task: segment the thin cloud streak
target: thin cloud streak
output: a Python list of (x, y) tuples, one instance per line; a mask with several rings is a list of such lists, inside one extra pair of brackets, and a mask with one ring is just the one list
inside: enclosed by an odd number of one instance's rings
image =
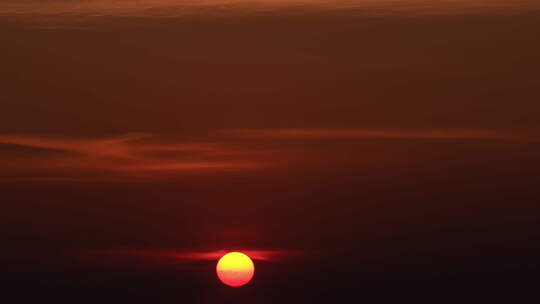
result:
[[(105, 138), (55, 138), (35, 136), (0, 135), (0, 144), (6, 146), (0, 150), (0, 182), (15, 180), (43, 181), (47, 182), (62, 181), (112, 182), (117, 181), (135, 181), (156, 180), (173, 177), (186, 173), (248, 172), (255, 170), (268, 170), (285, 167), (293, 166), (308, 155), (315, 157), (319, 150), (313, 147), (308, 150), (299, 149), (282, 142), (286, 140), (311, 140), (342, 141), (374, 139), (396, 140), (456, 140), (479, 141), (514, 141), (539, 142), (538, 138), (531, 135), (489, 130), (429, 130), (417, 131), (350, 128), (352, 129), (239, 129), (221, 130), (215, 142), (168, 142), (164, 139), (150, 134), (127, 134)], [(14, 147), (28, 149), (24, 153), (10, 148)], [(262, 141), (268, 142), (261, 145)]]
[(526, 135), (495, 131), (469, 130), (449, 130), (405, 131), (384, 130), (362, 129), (266, 129), (234, 129), (230, 130), (223, 130), (222, 133), (233, 136), (249, 138), (290, 139), (354, 139), (375, 138), (398, 139), (465, 139), (488, 140), (536, 141), (540, 140), (536, 137)]
[[(0, 177), (9, 177), (20, 179), (25, 176), (31, 179), (58, 180), (78, 180), (85, 179), (94, 180), (102, 178), (104, 181), (130, 179), (153, 179), (183, 172), (196, 172), (200, 171), (209, 172), (251, 170), (264, 168), (266, 164), (259, 160), (262, 151), (253, 151), (253, 156), (250, 149), (218, 143), (209, 142), (195, 143), (164, 143), (156, 144), (148, 141), (157, 139), (149, 134), (127, 134), (119, 136), (99, 139), (55, 138), (32, 136), (0, 135), (0, 144), (30, 149), (30, 154), (18, 155), (8, 154), (0, 149), (0, 153), (5, 161), (0, 164)], [(61, 152), (53, 154), (43, 153), (49, 151)]]
[(90, 156), (129, 157), (133, 151), (129, 147), (129, 143), (150, 136), (147, 134), (127, 134), (121, 136), (103, 139), (66, 139), (28, 136), (6, 135), (0, 135), (0, 143), (27, 147), (54, 150), (84, 154)]
[(293, 9), (297, 11), (322, 10), (358, 9), (367, 15), (380, 15), (403, 14), (412, 15), (457, 14), (491, 11), (519, 11), (535, 9), (539, 8), (538, 2), (533, 0), (517, 0), (513, 1), (499, 0), (470, 0), (466, 1), (444, 0), (435, 1), (429, 0), (338, 0), (334, 1), (322, 0), (254, 0), (250, 1), (242, 0), (157, 0), (153, 1), (133, 0), (118, 0), (70, 1), (64, 0), (52, 1), (26, 1), (8, 0), (0, 4), (0, 15), (29, 15), (54, 16), (62, 17), (80, 15), (91, 17), (117, 16), (152, 17), (178, 17), (188, 15), (209, 15), (238, 14), (242, 15), (261, 12), (278, 11), (283, 14), (283, 9)]
[(198, 251), (166, 250), (138, 249), (113, 249), (93, 252), (99, 255), (133, 257), (147, 259), (151, 259), (177, 261), (186, 261), (190, 262), (199, 261), (216, 261), (228, 252), (239, 251), (244, 253), (254, 260), (265, 261), (275, 261), (282, 260), (286, 258), (296, 256), (301, 253), (297, 251), (289, 250), (244, 250), (240, 249), (228, 250)]

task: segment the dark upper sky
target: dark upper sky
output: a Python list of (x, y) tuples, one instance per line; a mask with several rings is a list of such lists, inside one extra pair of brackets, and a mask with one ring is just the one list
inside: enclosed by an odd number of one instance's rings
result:
[[(365, 300), (403, 292), (410, 301), (424, 299), (441, 304), (449, 290), (462, 303), (478, 281), (486, 282), (483, 291), (498, 299), (489, 286), (508, 287), (508, 295), (531, 290), (511, 278), (522, 280), (537, 270), (540, 150), (540, 3), (536, 1), (426, 1), (416, 0), (284, 1), (83, 0), (25, 1), (0, 1), (0, 236), (7, 273), (2, 279), (15, 289), (33, 290), (54, 302), (81, 300), (80, 294), (92, 294), (91, 303), (157, 302), (174, 304), (184, 297), (189, 302), (332, 302), (332, 294)], [(212, 273), (213, 251), (234, 249), (262, 252), (257, 278), (245, 295), (220, 289)], [(419, 279), (434, 293), (431, 297), (413, 287)]]

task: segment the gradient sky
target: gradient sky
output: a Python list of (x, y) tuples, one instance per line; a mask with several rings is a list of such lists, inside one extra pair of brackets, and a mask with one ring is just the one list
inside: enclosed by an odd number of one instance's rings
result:
[[(141, 267), (156, 269), (173, 263), (185, 282), (199, 282), (190, 262), (210, 261), (222, 250), (247, 250), (269, 265), (261, 283), (284, 285), (283, 278), (271, 277), (291, 261), (310, 263), (318, 287), (327, 285), (319, 274), (331, 267), (366, 271), (362, 280), (431, 276), (435, 273), (495, 272), (493, 264), (514, 271), (537, 267), (533, 243), (539, 241), (538, 217), (540, 154), (540, 2), (484, 0), (460, 1), (398, 0), (301, 1), (297, 0), (221, 1), (146, 0), (5, 0), (0, 3), (0, 238), (5, 246), (0, 256), (10, 263), (9, 271), (25, 277), (40, 277), (34, 269), (70, 269), (55, 274), (58, 282), (83, 280), (77, 271)], [(304, 276), (300, 266), (289, 275)], [(294, 303), (306, 301), (301, 291)]]

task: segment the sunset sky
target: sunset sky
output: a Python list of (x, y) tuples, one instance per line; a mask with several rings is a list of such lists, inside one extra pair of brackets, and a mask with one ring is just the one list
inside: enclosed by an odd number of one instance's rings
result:
[[(540, 0), (335, 0), (0, 0), (0, 226), (2, 281), (17, 299), (8, 303), (186, 303), (394, 303), (397, 299), (406, 303), (533, 303), (539, 273), (540, 203)], [(256, 274), (251, 284), (233, 291), (220, 284), (212, 270), (220, 256), (231, 249), (243, 251), (254, 259)]]

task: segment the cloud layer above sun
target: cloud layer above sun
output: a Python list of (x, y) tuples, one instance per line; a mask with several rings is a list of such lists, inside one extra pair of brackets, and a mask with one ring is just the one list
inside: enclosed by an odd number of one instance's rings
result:
[(334, 1), (320, 0), (256, 0), (252, 1), (236, 0), (105, 0), (84, 1), (80, 0), (28, 1), (21, 1), (7, 0), (0, 3), (0, 15), (30, 14), (37, 15), (72, 15), (96, 17), (101, 16), (174, 17), (185, 15), (205, 15), (226, 14), (230, 13), (243, 15), (255, 12), (268, 12), (277, 11), (283, 13), (283, 8), (297, 12), (305, 10), (328, 10), (337, 9), (358, 10), (367, 15), (408, 14), (418, 15), (429, 14), (455, 14), (480, 12), (488, 10), (508, 11), (538, 9), (538, 1), (530, 0), (507, 1), (501, 0), (481, 0), (459, 1), (443, 0), (439, 1), (423, 0), (341, 0)]
[[(370, 140), (401, 141), (505, 141), (538, 142), (538, 138), (531, 135), (487, 130), (426, 130), (414, 131), (358, 129), (227, 129), (215, 132), (213, 141), (199, 141), (195, 142), (175, 141), (150, 134), (129, 134), (104, 138), (69, 138), (11, 135), (0, 135), (0, 156), (5, 160), (0, 166), (0, 170), (3, 180), (34, 180), (49, 181), (62, 180), (85, 181), (141, 181), (168, 178), (196, 172), (216, 173), (231, 172), (243, 172), (289, 168), (296, 166), (307, 159), (317, 159), (325, 163), (330, 162), (337, 158), (324, 152), (328, 145), (323, 142), (333, 141), (332, 146), (347, 147), (351, 142), (362, 143)], [(363, 154), (362, 159), (369, 159), (369, 155)], [(306, 144), (313, 140), (314, 145)]]
[(280, 260), (300, 254), (299, 252), (291, 250), (229, 250), (195, 251), (175, 250), (137, 249), (115, 249), (92, 252), (98, 255), (127, 257), (147, 259), (152, 260), (187, 261), (216, 261), (228, 252), (235, 251), (240, 251), (244, 253), (254, 260), (267, 261), (275, 261)]
[(4, 172), (11, 172), (12, 176), (36, 176), (47, 175), (42, 179), (78, 179), (82, 177), (88, 180), (104, 180), (145, 179), (152, 178), (158, 175), (162, 177), (172, 172), (249, 170), (259, 168), (263, 164), (253, 162), (248, 155), (257, 151), (241, 150), (221, 144), (208, 142), (200, 143), (161, 143), (157, 144), (145, 141), (152, 136), (146, 134), (129, 134), (116, 137), (95, 139), (54, 138), (29, 136), (22, 136), (4, 135), (0, 136), (0, 144), (21, 147), (31, 152), (22, 154), (18, 151), (12, 155), (4, 155), (11, 160), (3, 163), (0, 170)]

